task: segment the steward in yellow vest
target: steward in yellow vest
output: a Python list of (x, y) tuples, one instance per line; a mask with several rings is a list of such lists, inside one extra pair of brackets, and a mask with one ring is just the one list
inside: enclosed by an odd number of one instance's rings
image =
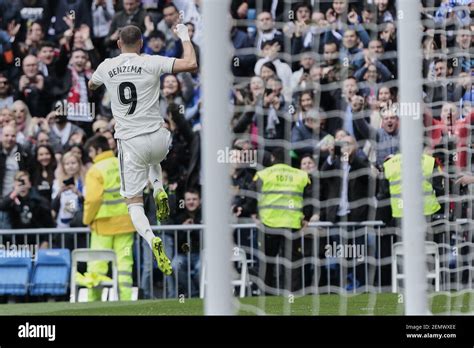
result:
[[(127, 206), (120, 193), (119, 162), (110, 148), (107, 139), (101, 135), (96, 135), (87, 141), (85, 147), (94, 164), (87, 172), (85, 181), (86, 191), (84, 209), (83, 223), (91, 227), (91, 249), (113, 249), (117, 256), (120, 296), (120, 300), (131, 300), (132, 290), (132, 282), (133, 254), (132, 250), (135, 229), (129, 216)], [(88, 262), (88, 273), (93, 276), (106, 275), (108, 271), (108, 263), (104, 261)], [(100, 300), (100, 289), (89, 289), (89, 301)]]
[[(285, 150), (278, 148), (272, 152), (272, 161), (273, 165), (256, 173), (254, 179), (259, 196), (258, 203), (258, 217), (265, 227), (260, 242), (266, 256), (265, 261), (265, 290), (267, 294), (277, 294), (270, 289), (276, 287), (276, 280), (274, 276), (275, 264), (267, 259), (274, 257), (278, 254), (287, 260), (295, 262), (302, 258), (301, 237), (293, 235), (290, 241), (288, 233), (292, 234), (300, 230), (311, 217), (311, 205), (304, 206), (304, 197), (311, 197), (311, 182), (307, 173), (283, 163)], [(289, 278), (285, 279), (284, 288), (290, 291), (297, 291), (301, 289), (302, 277), (301, 267), (288, 267)], [(287, 250), (290, 245), (292, 250)]]
[[(392, 216), (396, 218), (401, 218), (403, 215), (403, 203), (401, 194), (402, 188), (402, 154), (397, 154), (383, 164), (384, 174), (389, 183), (390, 200), (392, 212)], [(441, 207), (436, 197), (431, 180), (435, 164), (435, 158), (427, 154), (423, 154), (422, 159), (422, 171), (423, 177), (422, 186), (424, 198), (424, 216), (434, 215)]]

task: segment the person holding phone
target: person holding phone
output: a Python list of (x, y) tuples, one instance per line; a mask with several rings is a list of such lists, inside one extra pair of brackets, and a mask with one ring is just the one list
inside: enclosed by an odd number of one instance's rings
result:
[(82, 209), (84, 189), (84, 173), (85, 171), (81, 160), (78, 156), (71, 152), (67, 152), (62, 158), (56, 174), (56, 179), (53, 184), (52, 200), (53, 200), (52, 204), (56, 219), (57, 227), (70, 227), (71, 222), (73, 219), (76, 212)]
[[(54, 227), (54, 222), (51, 215), (50, 205), (48, 201), (41, 196), (31, 185), (30, 176), (27, 171), (20, 170), (15, 174), (13, 190), (7, 195), (0, 200), (0, 210), (5, 211), (9, 216), (11, 222), (12, 228), (16, 229), (33, 228), (43, 228)], [(35, 244), (34, 235), (28, 241), (29, 244)], [(45, 241), (46, 239), (39, 241), (41, 242)]]

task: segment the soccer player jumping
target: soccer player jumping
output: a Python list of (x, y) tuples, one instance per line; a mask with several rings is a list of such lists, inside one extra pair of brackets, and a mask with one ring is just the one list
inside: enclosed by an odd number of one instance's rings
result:
[(164, 251), (162, 240), (153, 233), (143, 208), (143, 191), (149, 180), (153, 183), (153, 194), (157, 206), (158, 218), (161, 221), (169, 215), (168, 196), (163, 189), (161, 163), (167, 155), (171, 139), (170, 131), (163, 126), (164, 121), (159, 109), (160, 75), (167, 73), (194, 72), (197, 68), (196, 55), (188, 34), (188, 28), (183, 24), (177, 24), (174, 31), (183, 43), (183, 55), (182, 59), (145, 55), (139, 55), (143, 45), (142, 34), (138, 27), (131, 24), (121, 29), (117, 43), (121, 51), (119, 56), (104, 61), (98, 66), (87, 86), (93, 91), (104, 84), (110, 95), (113, 116), (116, 120), (115, 137), (118, 143), (118, 155), (120, 163), (121, 194), (126, 200), (130, 216), (136, 230), (149, 244), (157, 260), (159, 268), (166, 275), (172, 275), (171, 263)]

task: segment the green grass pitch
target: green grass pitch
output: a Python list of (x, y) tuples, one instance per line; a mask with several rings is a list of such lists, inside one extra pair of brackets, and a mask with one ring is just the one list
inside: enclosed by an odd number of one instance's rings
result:
[[(252, 297), (238, 300), (245, 305), (239, 312), (240, 315), (254, 315), (255, 311), (249, 310), (249, 306), (254, 306), (264, 310), (266, 314), (273, 315), (289, 314), (294, 315), (338, 315), (342, 314), (353, 315), (403, 315), (403, 303), (399, 303), (400, 297), (396, 294), (384, 293), (382, 294), (363, 294), (345, 297), (337, 295), (320, 295), (316, 302), (313, 296), (294, 297), (292, 304), (288, 298), (278, 297)], [(0, 305), (0, 315), (68, 315), (72, 316), (87, 315), (192, 315), (203, 315), (203, 301), (199, 299), (184, 299), (184, 303), (175, 298), (167, 300), (142, 300), (134, 302), (107, 302), (77, 303), (73, 304), (66, 302), (28, 303), (6, 304)], [(469, 313), (474, 311), (473, 304), (474, 294), (465, 294), (437, 295), (430, 299), (430, 308), (433, 314), (450, 313)]]

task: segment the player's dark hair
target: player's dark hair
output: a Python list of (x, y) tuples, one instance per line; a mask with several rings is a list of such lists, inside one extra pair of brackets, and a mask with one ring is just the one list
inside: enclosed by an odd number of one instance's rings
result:
[(107, 139), (102, 135), (99, 134), (95, 135), (87, 141), (84, 147), (87, 151), (92, 147), (96, 150), (101, 149), (102, 151), (106, 151), (110, 150), (110, 147)]
[(142, 34), (140, 28), (134, 25), (127, 25), (120, 30), (120, 32), (119, 36), (121, 41), (123, 45), (128, 46), (133, 46), (137, 44), (141, 39), (142, 38)]

